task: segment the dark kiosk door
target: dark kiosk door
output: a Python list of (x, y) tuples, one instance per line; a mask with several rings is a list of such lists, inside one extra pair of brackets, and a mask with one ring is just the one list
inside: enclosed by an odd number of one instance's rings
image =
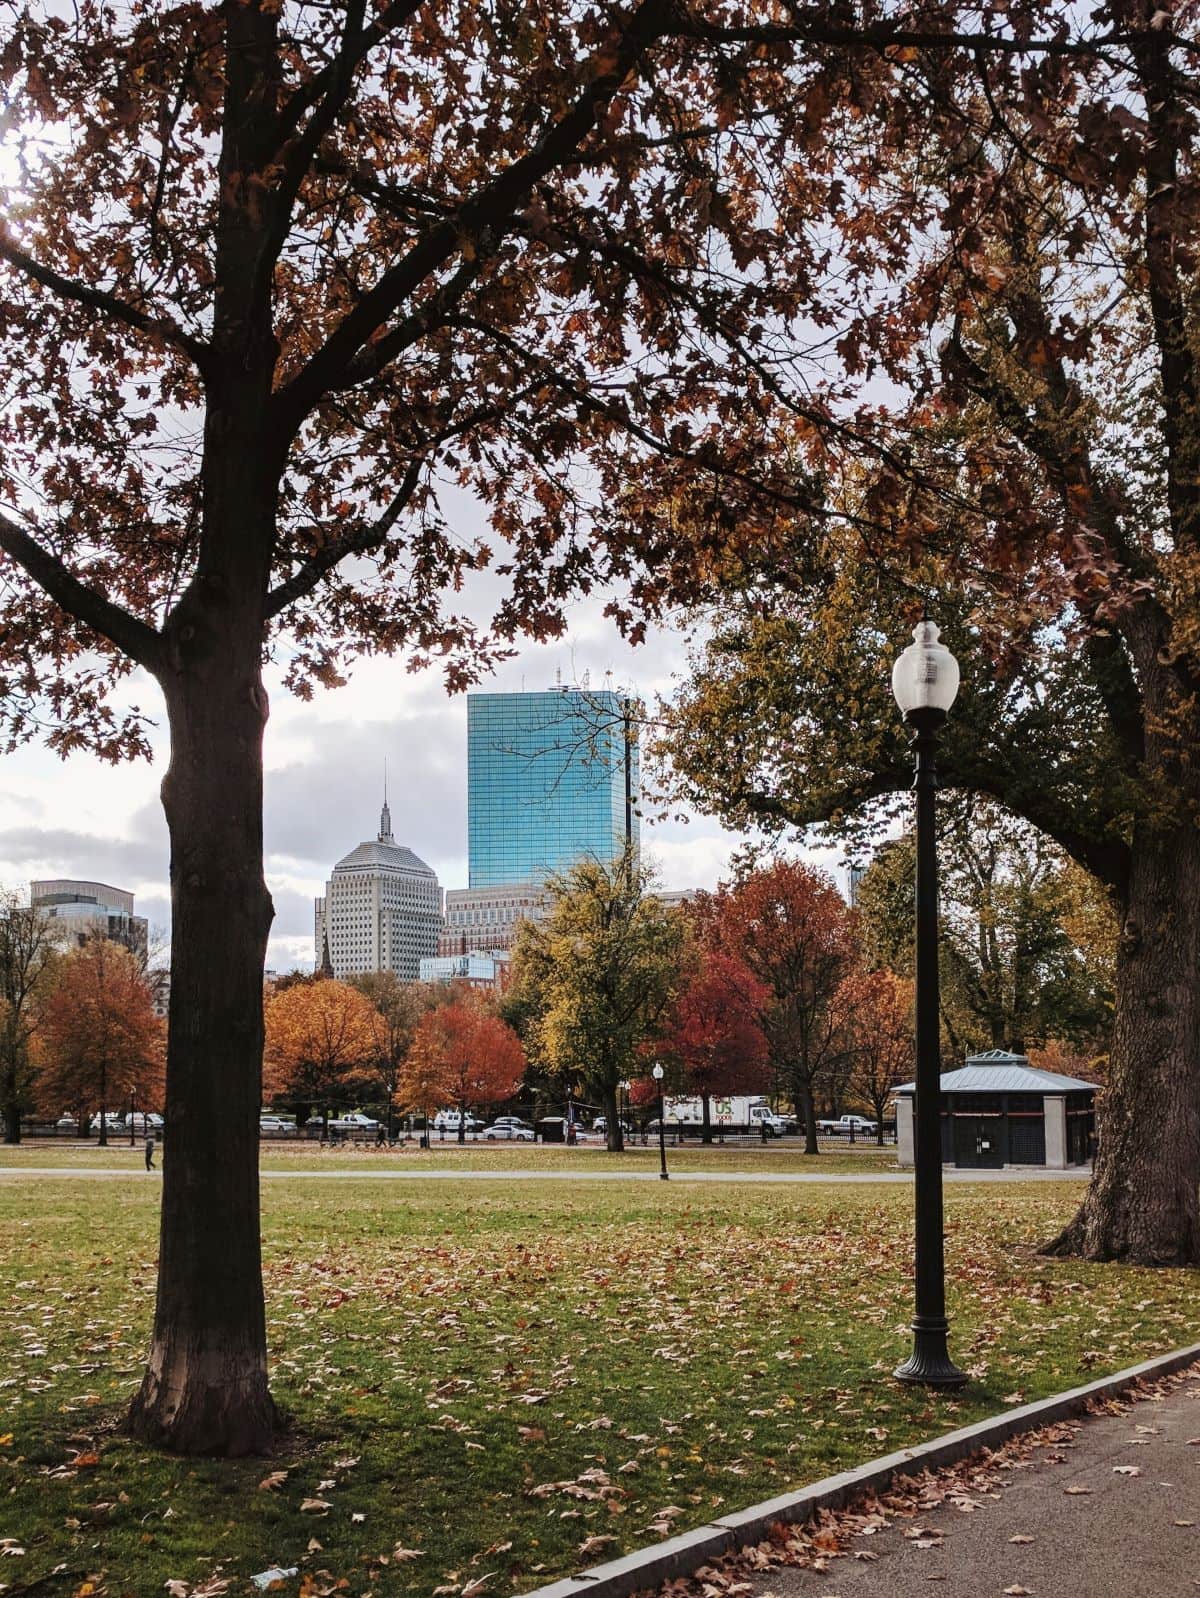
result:
[(1002, 1119), (998, 1117), (980, 1117), (956, 1115), (954, 1121), (955, 1164), (961, 1168), (1001, 1168), (1003, 1164), (1003, 1152), (1001, 1146)]

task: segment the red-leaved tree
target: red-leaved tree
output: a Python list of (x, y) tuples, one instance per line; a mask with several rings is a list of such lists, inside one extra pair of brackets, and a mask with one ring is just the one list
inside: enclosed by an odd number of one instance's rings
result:
[(700, 896), (693, 906), (705, 941), (750, 972), (767, 995), (759, 1020), (768, 1040), (773, 1067), (803, 1119), (807, 1154), (818, 1153), (814, 1093), (822, 1073), (838, 1062), (839, 1050), (834, 999), (839, 985), (859, 959), (853, 917), (830, 878), (800, 862), (780, 860), (748, 873), (712, 896)]
[(701, 951), (697, 968), (674, 1001), (668, 1023), (654, 1048), (659, 1057), (676, 1065), (682, 1090), (702, 1100), (702, 1142), (712, 1143), (711, 1100), (714, 1095), (757, 1092), (767, 1085), (768, 1041), (761, 1022), (772, 999), (769, 989), (740, 961), (719, 949)]
[(515, 1032), (471, 995), (467, 995), (427, 1013), (418, 1024), (410, 1050), (420, 1087), (409, 1090), (408, 1097), (422, 1106), (434, 1102), (454, 1104), (459, 1110), (458, 1142), (465, 1142), (465, 1118), (468, 1107), (495, 1104), (512, 1098), (520, 1086), (526, 1063), (523, 1048)]

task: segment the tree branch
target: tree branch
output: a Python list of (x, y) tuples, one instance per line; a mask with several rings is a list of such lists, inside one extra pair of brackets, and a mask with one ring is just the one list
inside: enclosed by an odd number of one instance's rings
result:
[(109, 640), (127, 655), (153, 673), (157, 672), (161, 658), (161, 636), (157, 631), (76, 578), (59, 559), (30, 536), (11, 518), (0, 511), (0, 548), (38, 584), (60, 608)]
[(431, 275), (459, 250), (468, 261), (480, 242), (485, 244), (501, 236), (513, 212), (538, 180), (572, 159), (648, 46), (669, 31), (678, 14), (674, 0), (642, 0), (618, 41), (598, 58), (604, 63), (563, 116), (551, 126), (533, 148), (465, 199), (451, 215), (415, 244), (356, 305), (305, 366), (273, 399), (286, 434), (293, 434), (319, 399), (339, 383), (354, 356)]
[(205, 343), (192, 337), (169, 318), (147, 314), (115, 295), (66, 277), (39, 262), (0, 233), (0, 257), (26, 276), (63, 299), (84, 305), (132, 328), (159, 339), (189, 357), (203, 375), (207, 375), (210, 365), (210, 349)]
[(375, 547), (384, 540), (415, 493), (425, 461), (424, 455), (411, 463), (397, 491), (381, 515), (375, 521), (356, 528), (332, 539), (294, 573), (267, 594), (265, 616), (270, 619), (314, 590), (320, 581), (344, 559), (352, 554), (365, 552)]

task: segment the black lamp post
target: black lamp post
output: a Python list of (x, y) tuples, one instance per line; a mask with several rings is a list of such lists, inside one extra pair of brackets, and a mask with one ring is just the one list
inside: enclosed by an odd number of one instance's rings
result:
[(916, 813), (915, 972), (916, 1044), (915, 1122), (915, 1301), (913, 1353), (894, 1373), (902, 1382), (944, 1388), (960, 1387), (968, 1379), (948, 1356), (945, 1291), (940, 1089), (937, 861), (935, 829), (936, 757), (937, 736), (957, 693), (960, 669), (948, 649), (938, 642), (939, 628), (926, 616), (913, 631), (914, 641), (894, 664), (891, 683), (899, 708), (914, 732)]
[(666, 1160), (665, 1125), (663, 1086), (664, 1069), (661, 1063), (656, 1063), (652, 1069), (652, 1075), (656, 1083), (658, 1091), (658, 1114), (660, 1158), (660, 1178), (665, 1181), (669, 1179)]

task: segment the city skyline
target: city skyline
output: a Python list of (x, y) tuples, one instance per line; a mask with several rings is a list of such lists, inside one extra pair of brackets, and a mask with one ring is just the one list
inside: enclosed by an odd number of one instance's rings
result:
[[(312, 965), (313, 907), (334, 863), (376, 830), (386, 757), (395, 838), (428, 862), (447, 889), (467, 884), (466, 696), (448, 696), (437, 673), (408, 674), (401, 659), (361, 661), (347, 685), (299, 703), (281, 687), (282, 665), (267, 671), (272, 710), (266, 736), (265, 831), (267, 880), (277, 908), (266, 964), (280, 971)], [(166, 768), (165, 722), (146, 682), (134, 676), (125, 693), (157, 716), (149, 734), (155, 762), (113, 767), (79, 753), (64, 762), (41, 746), (26, 745), (5, 757), (6, 780), (0, 792), (0, 882), (24, 894), (31, 878), (63, 876), (115, 881), (133, 891), (153, 931), (169, 928), (168, 847), (158, 788)], [(685, 661), (681, 637), (658, 630), (637, 650), (617, 638), (598, 601), (576, 606), (569, 638), (528, 646), (479, 685), (486, 692), (551, 687), (557, 677), (602, 682), (606, 670), (647, 699), (670, 688), (671, 676)], [(658, 864), (665, 888), (712, 887), (728, 870), (730, 856), (743, 840), (705, 817), (685, 822), (643, 816), (643, 852)]]

